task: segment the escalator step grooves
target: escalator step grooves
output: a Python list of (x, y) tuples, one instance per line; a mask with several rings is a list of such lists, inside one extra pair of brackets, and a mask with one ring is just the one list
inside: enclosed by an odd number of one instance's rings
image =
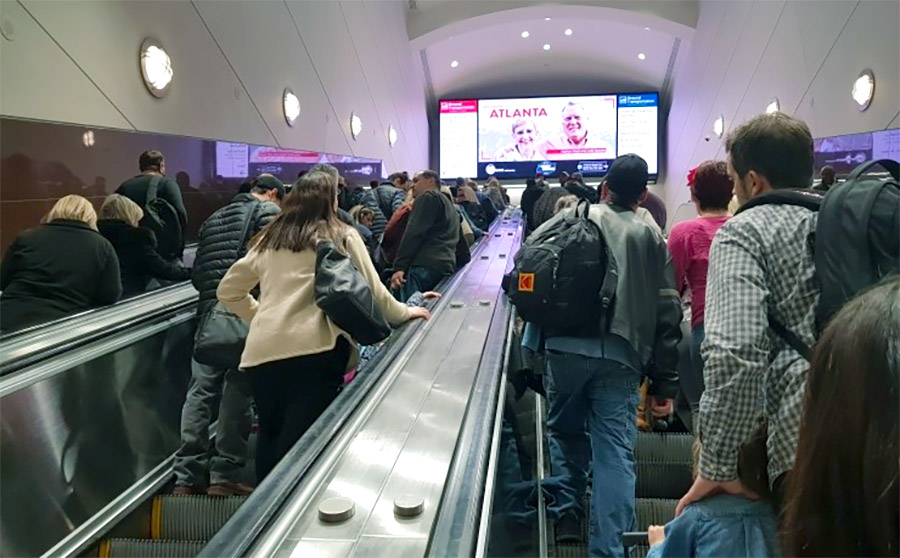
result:
[(641, 498), (659, 498), (664, 499), (681, 498), (691, 486), (692, 480), (691, 448), (693, 443), (693, 437), (688, 434), (673, 434), (639, 433), (635, 449), (636, 473), (637, 478), (636, 497)]
[(211, 497), (203, 495), (193, 495), (183, 496), (165, 495), (159, 497), (158, 503), (159, 509), (159, 530), (157, 534), (160, 539), (176, 541), (208, 541), (216, 534), (247, 498), (242, 496), (222, 497)]
[(673, 519), (675, 515), (675, 510), (678, 500), (672, 499), (653, 499), (637, 498), (635, 510), (636, 518), (636, 527), (635, 531), (646, 531), (649, 525), (664, 525)]
[(108, 539), (103, 543), (107, 545), (108, 558), (192, 558), (198, 555), (206, 543), (197, 541), (149, 540), (143, 539)]

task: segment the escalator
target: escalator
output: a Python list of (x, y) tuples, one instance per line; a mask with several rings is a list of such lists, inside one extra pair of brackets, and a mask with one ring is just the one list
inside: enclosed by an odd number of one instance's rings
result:
[[(180, 413), (189, 382), (196, 293), (189, 284), (182, 284), (3, 339), (3, 354), (0, 363), (0, 410), (2, 414), (2, 541), (0, 556), (169, 556), (226, 555), (207, 543), (230, 542), (267, 536), (291, 491), (327, 459), (327, 451), (351, 424), (355, 412), (369, 405), (400, 372), (393, 362), (404, 362), (429, 330), (433, 339), (445, 337), (443, 327), (413, 322), (395, 332), (251, 497), (172, 496), (171, 491), (173, 456), (180, 444)], [(465, 355), (479, 366), (481, 381), (496, 380), (506, 329), (507, 307), (498, 308), (499, 279), (518, 240), (519, 217), (498, 219), (485, 240), (473, 250), (473, 262), (444, 285), (448, 294), (433, 314), (464, 328), (471, 340), (490, 332), (490, 341), (499, 345), (488, 363), (477, 348)], [(232, 517), (240, 534), (221, 533)], [(473, 278), (490, 270), (491, 283)], [(465, 303), (450, 300), (458, 289)]]

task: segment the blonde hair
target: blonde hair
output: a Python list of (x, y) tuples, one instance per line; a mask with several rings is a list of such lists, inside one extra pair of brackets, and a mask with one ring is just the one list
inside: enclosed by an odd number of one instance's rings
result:
[(554, 207), (554, 215), (566, 209), (577, 206), (579, 200), (577, 196), (573, 195), (567, 195), (558, 199)]
[(143, 209), (130, 199), (122, 195), (116, 194), (112, 194), (105, 199), (101, 206), (99, 214), (99, 219), (104, 220), (117, 220), (127, 222), (133, 226), (137, 227), (144, 215)]
[(495, 187), (499, 189), (501, 185), (499, 180), (495, 177), (491, 177), (486, 183), (485, 188), (491, 187)]
[(478, 204), (478, 200), (474, 190), (470, 186), (466, 185), (459, 188), (459, 191), (464, 200), (467, 202)]
[(365, 207), (361, 207), (357, 212), (355, 216), (357, 222), (361, 223), (366, 220), (370, 221), (374, 221), (375, 216), (375, 212), (371, 208)]
[(41, 219), (41, 223), (50, 223), (57, 220), (69, 220), (82, 222), (94, 230), (97, 230), (97, 215), (91, 203), (84, 197), (77, 195), (67, 195), (57, 201), (48, 213)]
[(354, 220), (358, 221), (359, 219), (359, 211), (365, 207), (361, 204), (359, 204), (354, 206), (347, 212), (354, 218)]

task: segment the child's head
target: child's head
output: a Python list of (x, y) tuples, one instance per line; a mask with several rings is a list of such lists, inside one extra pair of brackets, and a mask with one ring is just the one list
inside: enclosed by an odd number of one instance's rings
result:
[(360, 224), (367, 227), (371, 227), (373, 223), (375, 215), (374, 211), (367, 207), (363, 207), (358, 210), (357, 219)]

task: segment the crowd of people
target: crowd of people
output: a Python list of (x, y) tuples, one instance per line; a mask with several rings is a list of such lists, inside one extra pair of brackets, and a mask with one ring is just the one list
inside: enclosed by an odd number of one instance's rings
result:
[[(675, 225), (664, 239), (665, 222), (647, 202), (648, 166), (638, 155), (622, 155), (613, 162), (596, 193), (575, 176), (561, 176), (559, 187), (548, 187), (541, 175), (529, 180), (520, 202), (529, 228), (541, 239), (571, 223), (569, 206), (598, 196), (602, 201), (589, 211), (613, 257), (619, 274), (611, 318), (577, 334), (527, 322), (523, 336), (525, 354), (542, 354), (548, 407), (547, 426), (551, 473), (543, 483), (558, 543), (581, 541), (581, 521), (590, 521), (588, 548), (591, 556), (623, 556), (623, 533), (635, 529), (635, 449), (639, 381), (649, 380), (647, 408), (653, 417), (670, 417), (679, 391), (688, 401), (695, 439), (696, 463), (693, 484), (677, 505), (676, 517), (669, 525), (650, 527), (651, 556), (897, 556), (900, 530), (900, 283), (900, 200), (895, 163), (886, 165), (895, 180), (877, 178), (836, 188), (833, 171), (822, 169), (823, 182), (813, 190), (813, 138), (805, 122), (780, 112), (760, 115), (737, 127), (726, 140), (727, 161), (705, 161), (689, 173), (688, 186), (698, 217)], [(684, 311), (691, 312), (691, 367), (678, 376), (680, 323)], [(862, 233), (835, 238), (833, 231), (851, 211)], [(850, 269), (834, 257), (842, 251), (865, 253), (864, 268)], [(592, 482), (591, 510), (582, 509), (589, 476)], [(855, 205), (867, 189), (873, 192), (866, 207)], [(639, 213), (647, 205), (649, 219)]]

